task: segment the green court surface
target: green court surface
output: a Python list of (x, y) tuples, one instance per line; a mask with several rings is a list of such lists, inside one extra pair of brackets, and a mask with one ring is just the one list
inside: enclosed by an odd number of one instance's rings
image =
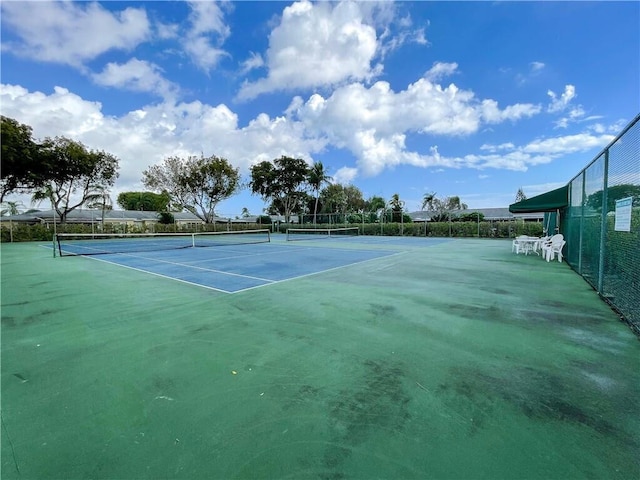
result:
[[(640, 342), (586, 283), (565, 264), (512, 253), (510, 241), (460, 239), (432, 244), (425, 239), (372, 243), (357, 239), (289, 243), (325, 250), (330, 248), (395, 250), (395, 254), (230, 294), (87, 258), (52, 258), (51, 251), (35, 243), (1, 245), (2, 479), (283, 479), (428, 479), (640, 479)], [(289, 244), (274, 235), (273, 247), (280, 257)]]

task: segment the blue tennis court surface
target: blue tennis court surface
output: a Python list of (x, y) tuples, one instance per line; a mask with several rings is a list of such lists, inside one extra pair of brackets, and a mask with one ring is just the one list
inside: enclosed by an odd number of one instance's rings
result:
[(271, 243), (213, 247), (209, 248), (193, 248), (147, 252), (108, 254), (90, 258), (125, 267), (227, 293), (234, 293), (283, 281), (289, 280), (384, 257), (398, 254), (398, 250), (339, 248), (329, 240), (326, 247), (320, 246), (317, 241), (312, 245), (298, 243), (292, 244), (275, 242)]

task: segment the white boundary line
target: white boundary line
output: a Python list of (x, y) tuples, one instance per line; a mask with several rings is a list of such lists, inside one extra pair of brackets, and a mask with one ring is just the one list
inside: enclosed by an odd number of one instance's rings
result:
[[(273, 280), (257, 277), (218, 270), (209, 268), (201, 267), (195, 265), (191, 265), (184, 263), (175, 262), (164, 260), (145, 257), (129, 254), (115, 254), (118, 255), (122, 255), (128, 257), (138, 258), (155, 262), (165, 263), (167, 264), (189, 268), (199, 270), (227, 275), (253, 279), (261, 281), (272, 282)], [(110, 263), (119, 264), (114, 262)], [(143, 271), (145, 270), (139, 269)]]
[(171, 280), (191, 285), (216, 291), (223, 293), (229, 294), (233, 293), (233, 292), (201, 284), (188, 281), (158, 273), (152, 272), (134, 267), (129, 266), (121, 264), (98, 258), (88, 257), (92, 260), (103, 262), (112, 265), (129, 269)]

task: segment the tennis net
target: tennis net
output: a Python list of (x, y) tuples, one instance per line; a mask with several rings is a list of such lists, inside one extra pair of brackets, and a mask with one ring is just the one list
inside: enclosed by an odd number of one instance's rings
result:
[(56, 242), (58, 251), (61, 256), (94, 255), (118, 253), (128, 253), (177, 249), (260, 243), (270, 242), (270, 233), (266, 228), (259, 230), (251, 230), (220, 232), (181, 233), (115, 234), (78, 234), (60, 233), (56, 235)]
[(359, 227), (343, 227), (341, 228), (297, 228), (287, 229), (286, 234), (286, 241), (309, 240), (326, 238), (347, 237), (351, 237), (359, 235)]

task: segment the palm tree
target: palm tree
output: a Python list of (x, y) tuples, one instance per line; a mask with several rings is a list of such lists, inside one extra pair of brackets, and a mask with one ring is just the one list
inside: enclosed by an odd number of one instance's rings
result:
[(250, 215), (250, 213), (248, 209), (249, 208), (243, 207), (242, 212), (241, 214), (242, 218), (248, 218)]
[(401, 222), (402, 218), (404, 202), (400, 199), (399, 194), (395, 193), (392, 197), (389, 203), (392, 209), (392, 221)]
[[(0, 213), (0, 216), (11, 216), (19, 214), (21, 209), (24, 205), (19, 201), (6, 201), (1, 203), (7, 207), (3, 208)], [(13, 226), (11, 218), (9, 218), (10, 241), (13, 242)]]
[(431, 193), (426, 193), (423, 198), (423, 202), (421, 208), (423, 211), (428, 206), (429, 210), (433, 210), (434, 208), (434, 203), (436, 199), (435, 194), (436, 196), (436, 192), (429, 192)]
[(94, 186), (94, 192), (86, 197), (86, 204), (88, 208), (100, 208), (102, 212), (102, 216), (101, 225), (102, 232), (104, 232), (105, 212), (107, 210), (111, 210), (113, 206), (112, 200), (110, 196), (109, 191), (105, 188), (101, 186)]
[(24, 206), (21, 201), (7, 201), (2, 203), (7, 206), (0, 211), (0, 216), (8, 216), (19, 215), (20, 211)]
[(316, 223), (316, 219), (319, 197), (319, 192), (324, 184), (330, 183), (331, 177), (327, 175), (324, 169), (323, 163), (318, 161), (313, 164), (309, 171), (307, 181), (310, 186), (315, 193), (314, 220), (314, 226)]

